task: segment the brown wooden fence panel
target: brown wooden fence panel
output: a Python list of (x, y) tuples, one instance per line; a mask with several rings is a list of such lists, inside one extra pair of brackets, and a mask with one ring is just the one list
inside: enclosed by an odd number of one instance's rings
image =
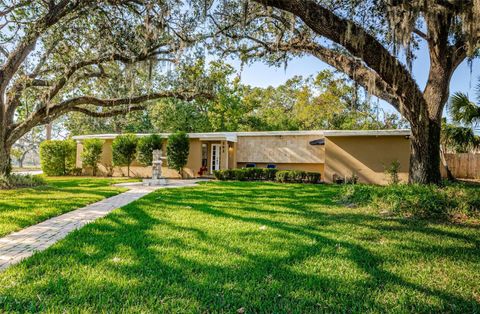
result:
[(458, 154), (446, 154), (445, 157), (450, 170), (456, 178), (475, 179), (480, 179), (480, 153), (460, 153)]

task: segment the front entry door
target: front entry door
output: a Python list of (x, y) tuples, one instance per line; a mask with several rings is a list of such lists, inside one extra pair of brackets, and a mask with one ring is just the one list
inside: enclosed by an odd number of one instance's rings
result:
[(210, 171), (212, 174), (214, 170), (220, 170), (220, 149), (221, 145), (219, 144), (212, 144), (211, 147), (211, 167)]

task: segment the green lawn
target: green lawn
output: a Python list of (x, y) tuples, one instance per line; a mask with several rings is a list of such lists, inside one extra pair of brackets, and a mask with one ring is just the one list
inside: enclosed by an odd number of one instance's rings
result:
[(478, 225), (464, 226), (385, 218), (366, 208), (348, 208), (337, 205), (333, 199), (339, 191), (337, 186), (287, 185), (268, 183), (220, 183), (205, 183), (198, 187), (159, 190), (75, 232), (49, 249), (0, 274), (0, 312), (98, 312), (237, 313), (242, 307), (245, 313), (379, 312), (480, 312), (480, 229)]
[(46, 178), (48, 186), (10, 190), (0, 190), (0, 237), (13, 232), (61, 214), (114, 195), (126, 190), (127, 189), (111, 186), (111, 184), (126, 181), (121, 179), (97, 178), (75, 177), (59, 177), (57, 178)]

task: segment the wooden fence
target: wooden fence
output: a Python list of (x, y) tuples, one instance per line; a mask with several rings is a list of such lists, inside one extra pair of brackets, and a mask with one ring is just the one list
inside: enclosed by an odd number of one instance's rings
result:
[(449, 168), (452, 173), (456, 178), (471, 179), (480, 179), (480, 153), (460, 153), (456, 154), (445, 154), (445, 158), (447, 162)]

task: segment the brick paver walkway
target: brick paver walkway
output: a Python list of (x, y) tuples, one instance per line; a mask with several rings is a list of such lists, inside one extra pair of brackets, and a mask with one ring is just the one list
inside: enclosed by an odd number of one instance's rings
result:
[(71, 232), (82, 227), (86, 224), (104, 216), (113, 210), (126, 205), (142, 197), (159, 188), (170, 188), (190, 186), (194, 186), (197, 182), (193, 181), (170, 180), (169, 185), (161, 187), (147, 187), (139, 185), (133, 185), (127, 184), (123, 185), (130, 189), (126, 192), (53, 218), (11, 234), (0, 239), (0, 271), (32, 255), (37, 251), (42, 251), (65, 237)]

